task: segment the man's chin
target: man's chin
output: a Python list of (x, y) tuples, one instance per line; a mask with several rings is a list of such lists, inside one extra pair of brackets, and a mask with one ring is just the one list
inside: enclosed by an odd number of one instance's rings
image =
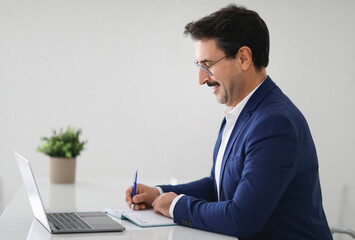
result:
[(219, 104), (226, 104), (226, 101), (220, 97), (218, 96), (216, 96), (216, 99)]

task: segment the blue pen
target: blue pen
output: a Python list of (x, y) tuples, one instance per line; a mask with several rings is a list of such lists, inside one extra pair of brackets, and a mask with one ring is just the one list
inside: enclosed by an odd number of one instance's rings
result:
[(136, 194), (137, 177), (138, 171), (138, 170), (136, 170), (136, 172), (133, 184), (132, 200), (132, 210), (134, 207), (133, 198)]

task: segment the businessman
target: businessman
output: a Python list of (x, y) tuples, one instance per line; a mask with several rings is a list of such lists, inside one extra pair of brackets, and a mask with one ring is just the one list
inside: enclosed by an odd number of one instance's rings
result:
[(130, 204), (134, 203), (137, 210), (153, 207), (156, 212), (173, 218), (175, 223), (195, 228), (234, 236), (243, 239), (289, 240), (310, 239), (325, 240), (332, 239), (322, 204), (321, 190), (318, 173), (318, 163), (316, 151), (308, 125), (302, 114), (265, 72), (269, 58), (269, 33), (265, 23), (256, 12), (234, 5), (230, 5), (197, 21), (189, 23), (185, 26), (185, 34), (191, 36), (195, 42), (196, 64), (199, 68), (198, 80), (199, 84), (211, 87), (219, 103), (226, 105), (225, 114), (214, 149), (212, 170), (210, 176), (190, 183), (177, 185), (163, 185), (156, 187), (150, 187), (142, 184), (138, 184), (136, 195), (132, 198), (132, 186), (126, 190), (126, 201)]

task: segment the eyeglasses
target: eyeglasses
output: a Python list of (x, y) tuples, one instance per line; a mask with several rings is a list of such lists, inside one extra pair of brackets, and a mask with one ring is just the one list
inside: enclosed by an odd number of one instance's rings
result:
[(208, 65), (208, 64), (205, 63), (207, 62), (211, 62), (209, 61), (204, 61), (200, 62), (196, 60), (196, 61), (193, 62), (196, 64), (197, 68), (198, 67), (205, 71), (205, 72), (209, 74), (209, 76), (213, 76), (212, 72), (208, 69), (210, 68), (226, 57), (227, 56), (223, 56), (223, 57), (212, 63)]

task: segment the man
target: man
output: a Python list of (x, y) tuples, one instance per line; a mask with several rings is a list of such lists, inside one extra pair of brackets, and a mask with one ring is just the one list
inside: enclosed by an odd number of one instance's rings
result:
[(199, 68), (199, 84), (206, 84), (212, 88), (218, 102), (226, 105), (225, 115), (214, 150), (212, 171), (210, 176), (190, 183), (173, 186), (165, 185), (156, 188), (138, 184), (136, 196), (132, 197), (132, 187), (126, 190), (126, 201), (130, 204), (134, 203), (137, 210), (152, 207), (157, 212), (173, 218), (175, 223), (204, 230), (235, 236), (241, 239), (268, 239), (272, 240), (315, 239), (324, 240), (332, 238), (323, 209), (318, 172), (318, 162), (315, 147), (306, 121), (302, 114), (266, 74), (269, 51), (269, 33), (266, 25), (256, 12), (235, 5), (231, 5), (197, 21), (186, 24), (185, 34), (190, 34), (195, 41), (196, 64)]

